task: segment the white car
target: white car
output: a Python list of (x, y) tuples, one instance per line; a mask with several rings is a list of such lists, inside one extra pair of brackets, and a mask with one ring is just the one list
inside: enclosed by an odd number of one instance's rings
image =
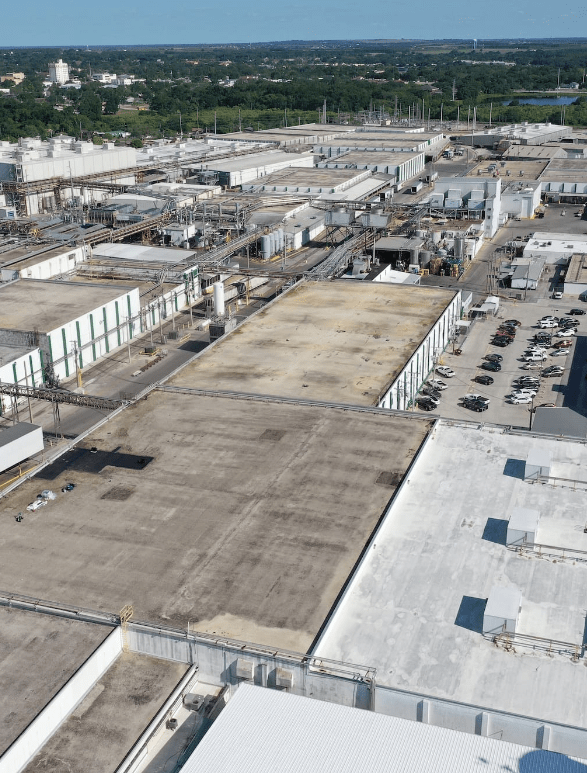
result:
[(431, 379), (426, 382), (428, 386), (429, 386), (434, 389), (440, 390), (441, 391), (446, 389), (447, 385), (442, 380), (438, 379)]
[(512, 390), (512, 396), (524, 396), (535, 397), (537, 393), (537, 390), (532, 388), (526, 387), (521, 388)]
[(446, 378), (451, 378), (455, 376), (456, 375), (454, 371), (450, 368), (446, 366), (440, 366), (436, 368), (436, 372), (440, 375)]
[(35, 500), (27, 506), (27, 511), (34, 511), (38, 509), (43, 506), (47, 505), (47, 500), (45, 499), (38, 498)]
[(510, 403), (515, 404), (529, 404), (532, 402), (532, 398), (530, 396), (518, 395), (511, 395), (509, 399)]
[(530, 354), (524, 355), (523, 359), (527, 362), (538, 362), (543, 361), (547, 359), (547, 355), (544, 353), (532, 353)]
[(543, 320), (539, 323), (539, 327), (542, 329), (550, 328), (554, 328), (558, 326), (558, 323), (553, 320)]
[(570, 349), (569, 349), (561, 348), (563, 349), (558, 349), (551, 353), (552, 358), (553, 357), (562, 356), (568, 356)]
[(521, 366), (522, 369), (527, 370), (540, 370), (542, 367), (541, 363), (527, 362)]
[(524, 355), (535, 354), (545, 354), (549, 351), (547, 349), (539, 347), (527, 347), (529, 348), (525, 350)]
[(566, 328), (558, 331), (554, 334), (556, 337), (560, 337), (563, 338), (568, 336), (572, 336), (576, 335), (577, 331), (575, 328)]

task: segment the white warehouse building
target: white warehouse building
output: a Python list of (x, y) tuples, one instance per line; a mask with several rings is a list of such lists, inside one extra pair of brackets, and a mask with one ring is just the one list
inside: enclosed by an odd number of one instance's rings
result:
[[(131, 184), (135, 182), (136, 150), (130, 147), (118, 147), (108, 142), (99, 147), (90, 142), (77, 141), (68, 137), (56, 137), (47, 141), (22, 137), (17, 144), (4, 141), (0, 142), (0, 181), (32, 184), (57, 179), (65, 180), (91, 175), (108, 174), (110, 182)], [(56, 200), (55, 185), (34, 185), (31, 192), (26, 192), (26, 214), (31, 215), (55, 209), (61, 204)], [(93, 200), (102, 200), (108, 196), (107, 190), (93, 190), (89, 182), (86, 186), (74, 185), (73, 196), (83, 198), (84, 204)], [(67, 199), (72, 197), (72, 187), (66, 187), (61, 196)], [(8, 191), (4, 203), (9, 206), (15, 203)]]
[[(77, 364), (81, 369), (98, 360), (136, 336), (140, 331), (140, 301), (138, 287), (113, 286), (91, 282), (62, 282), (24, 279), (0, 285), (0, 345), (4, 354), (3, 378), (8, 364), (10, 381), (27, 385), (41, 385), (52, 380), (53, 375), (61, 380), (75, 377)], [(10, 360), (9, 353), (12, 349), (15, 356)]]

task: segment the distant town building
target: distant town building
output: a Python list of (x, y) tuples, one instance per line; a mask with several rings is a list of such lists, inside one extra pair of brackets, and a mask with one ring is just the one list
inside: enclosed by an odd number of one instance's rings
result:
[(49, 63), (49, 78), (51, 82), (63, 84), (69, 80), (69, 65), (60, 59), (54, 63)]
[(8, 73), (0, 77), (0, 82), (11, 81), (18, 85), (23, 82), (26, 77), (24, 73), (20, 72), (14, 72)]

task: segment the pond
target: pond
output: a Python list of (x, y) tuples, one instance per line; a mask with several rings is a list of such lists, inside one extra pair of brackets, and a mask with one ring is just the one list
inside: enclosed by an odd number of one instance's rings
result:
[[(518, 99), (519, 105), (558, 105), (558, 106), (571, 104), (576, 100), (579, 95), (575, 96), (554, 97), (544, 98), (522, 98)], [(501, 103), (502, 105), (509, 106), (512, 100), (508, 100)]]

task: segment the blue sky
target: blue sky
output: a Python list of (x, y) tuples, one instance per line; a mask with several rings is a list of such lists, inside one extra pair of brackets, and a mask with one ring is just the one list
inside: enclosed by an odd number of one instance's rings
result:
[(232, 0), (172, 0), (165, 2), (150, 0), (130, 0), (105, 4), (63, 0), (25, 0), (24, 4), (7, 3), (0, 16), (0, 46), (58, 46), (107, 44), (202, 43), (250, 42), (297, 39), (416, 38), (564, 37), (587, 36), (586, 10), (565, 0), (560, 3), (544, 0), (497, 0), (492, 4), (474, 4), (467, 0), (448, 0), (424, 3), (420, 0), (372, 0), (367, 4), (346, 0), (254, 0), (247, 2)]

